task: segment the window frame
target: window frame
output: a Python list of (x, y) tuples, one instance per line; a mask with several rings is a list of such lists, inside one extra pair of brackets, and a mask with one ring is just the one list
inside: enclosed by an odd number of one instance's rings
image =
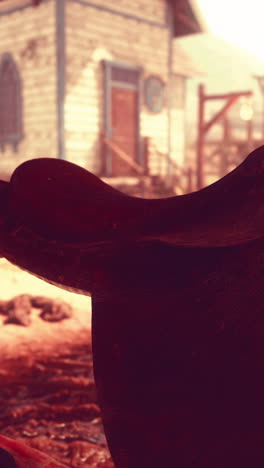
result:
[[(15, 93), (16, 99), (14, 113), (15, 111), (15, 123), (16, 131), (5, 135), (1, 135), (1, 129), (0, 132), (0, 151), (4, 152), (6, 144), (10, 144), (13, 148), (14, 151), (17, 151), (17, 147), (19, 143), (23, 138), (22, 115), (22, 96), (21, 81), (19, 72), (16, 64), (11, 54), (7, 52), (3, 54), (0, 60), (0, 93), (1, 91), (1, 80), (3, 76), (3, 70), (7, 63), (11, 68), (13, 77), (15, 85)], [(0, 123), (0, 129), (1, 127), (1, 121)]]

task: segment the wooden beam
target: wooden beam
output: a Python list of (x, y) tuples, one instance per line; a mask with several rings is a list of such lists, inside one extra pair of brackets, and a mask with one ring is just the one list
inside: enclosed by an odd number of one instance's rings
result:
[(240, 92), (235, 92), (224, 94), (207, 95), (203, 95), (202, 99), (205, 100), (217, 100), (228, 99), (232, 97), (252, 97), (253, 93), (252, 91), (242, 91)]
[(222, 109), (215, 114), (208, 122), (203, 125), (203, 132), (206, 133), (209, 131), (209, 130), (213, 125), (224, 117), (229, 109), (239, 100), (240, 96), (241, 95), (236, 95), (238, 96), (233, 96), (229, 98), (228, 102), (224, 105)]

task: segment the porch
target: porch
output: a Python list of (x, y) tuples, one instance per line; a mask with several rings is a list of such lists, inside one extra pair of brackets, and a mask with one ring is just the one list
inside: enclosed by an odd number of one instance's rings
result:
[(147, 137), (143, 137), (140, 143), (141, 159), (141, 165), (113, 140), (111, 140), (103, 133), (100, 138), (101, 156), (102, 165), (100, 175), (103, 180), (119, 190), (131, 195), (149, 198), (159, 198), (166, 197), (188, 193), (195, 190), (194, 171), (191, 167), (181, 167), (166, 154), (159, 151), (155, 145), (152, 138)]

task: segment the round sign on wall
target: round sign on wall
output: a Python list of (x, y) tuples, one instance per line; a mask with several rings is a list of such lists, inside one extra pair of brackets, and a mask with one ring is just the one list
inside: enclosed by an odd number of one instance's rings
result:
[(160, 112), (163, 108), (164, 104), (164, 90), (165, 86), (163, 81), (157, 76), (153, 75), (148, 77), (145, 81), (145, 104), (148, 109), (152, 112), (156, 113)]

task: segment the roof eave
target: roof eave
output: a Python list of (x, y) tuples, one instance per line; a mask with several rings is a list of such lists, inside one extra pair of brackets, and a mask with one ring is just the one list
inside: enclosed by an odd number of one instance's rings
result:
[(193, 34), (202, 33), (208, 32), (208, 28), (204, 18), (198, 5), (197, 0), (184, 0), (186, 1), (178, 0), (171, 0), (172, 9), (174, 14), (174, 34), (173, 34), (175, 38)]

